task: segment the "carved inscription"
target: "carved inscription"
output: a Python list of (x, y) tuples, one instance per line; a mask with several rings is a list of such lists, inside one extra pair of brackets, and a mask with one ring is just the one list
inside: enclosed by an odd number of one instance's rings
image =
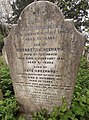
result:
[[(18, 71), (17, 75), (22, 79), (26, 79), (25, 84), (24, 81), (20, 83), (21, 82), (16, 82), (16, 86), (17, 84), (21, 84), (24, 86), (22, 91), (27, 93), (29, 96), (32, 95), (34, 96), (34, 102), (38, 103), (43, 102), (47, 102), (54, 101), (57, 103), (60, 101), (65, 94), (63, 91), (67, 90), (71, 90), (70, 87), (70, 81), (67, 81), (68, 83), (66, 84), (66, 80), (64, 85), (63, 81), (67, 79), (69, 80), (69, 78), (67, 78), (66, 73), (62, 73), (61, 71), (64, 63), (64, 58), (63, 54), (64, 48), (64, 44), (62, 40), (62, 36), (59, 34), (62, 33), (65, 35), (72, 32), (72, 30), (66, 27), (66, 29), (64, 28), (63, 27), (63, 25), (57, 26), (56, 23), (55, 23), (50, 20), (50, 22), (46, 22), (45, 24), (47, 25), (42, 25), (41, 21), (38, 23), (31, 24), (31, 28), (23, 28), (21, 32), (20, 30), (20, 33), (22, 37), (21, 42), (25, 43), (24, 44), (23, 47), (16, 47), (16, 51), (18, 55), (18, 60), (20, 60), (24, 62), (25, 66), (22, 73), (21, 72), (19, 73)], [(58, 97), (58, 89), (61, 94)], [(27, 87), (26, 91), (24, 91), (24, 87)], [(73, 34), (69, 34), (71, 39), (71, 35)], [(62, 28), (64, 29), (64, 31), (63, 32)], [(36, 26), (35, 28), (34, 30), (34, 26)], [(34, 88), (34, 90), (30, 90)], [(30, 24), (27, 25), (30, 26)], [(56, 45), (55, 43), (56, 40)], [(69, 74), (70, 76), (70, 71)], [(53, 43), (54, 41), (54, 45)], [(22, 54), (19, 54), (20, 53)]]
[[(64, 18), (58, 7), (53, 4), (49, 2), (35, 2), (27, 7), (22, 13), (19, 20), (17, 25), (13, 27), (12, 28), (12, 32), (7, 39), (8, 39), (6, 43), (7, 47), (6, 47), (8, 59), (11, 71), (11, 75), (13, 79), (13, 83), (17, 100), (21, 105), (23, 107), (23, 111), (30, 112), (37, 110), (35, 109), (40, 109), (40, 107), (44, 107), (50, 111), (51, 109), (52, 111), (53, 106), (60, 106), (62, 102), (62, 97), (66, 98), (69, 106), (70, 106), (73, 92), (76, 78), (78, 69), (79, 60), (82, 53), (82, 51), (84, 43), (83, 36), (79, 33), (78, 33), (74, 27), (72, 22), (67, 20), (64, 20)], [(9, 49), (8, 47), (9, 44)]]

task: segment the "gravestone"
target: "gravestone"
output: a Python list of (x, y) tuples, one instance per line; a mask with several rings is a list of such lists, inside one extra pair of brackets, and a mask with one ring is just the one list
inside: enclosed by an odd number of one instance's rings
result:
[(64, 19), (63, 15), (57, 6), (50, 2), (46, 1), (36, 1), (38, 2), (34, 2), (26, 7), (23, 11), (20, 16), (17, 24), (12, 26), (11, 32), (5, 41), (5, 48), (11, 73), (16, 98), (20, 105), (20, 110), (24, 113), (30, 115), (31, 113), (41, 109), (41, 108), (45, 108), (49, 111), (51, 111), (52, 110), (54, 106), (60, 106), (62, 103), (62, 97), (65, 97), (68, 103), (68, 106), (70, 106), (76, 80), (78, 69), (80, 58), (82, 54), (85, 39), (84, 36), (75, 29), (74, 25), (72, 20)]
[(87, 51), (87, 60), (89, 63), (89, 48)]
[(4, 62), (5, 63), (8, 65), (8, 61), (7, 54), (4, 47), (3, 47), (2, 51)]

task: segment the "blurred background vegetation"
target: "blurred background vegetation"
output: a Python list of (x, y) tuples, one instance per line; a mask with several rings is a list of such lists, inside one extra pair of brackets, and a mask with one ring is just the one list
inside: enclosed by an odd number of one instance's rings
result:
[[(10, 4), (12, 8), (12, 15), (7, 17), (6, 16), (6, 21), (5, 23), (0, 19), (0, 61), (0, 89), (2, 89), (3, 95), (3, 100), (0, 100), (0, 120), (23, 120), (25, 119), (21, 116), (22, 117), (18, 117), (19, 106), (15, 99), (14, 94), (13, 87), (10, 75), (10, 72), (8, 67), (4, 62), (2, 54), (2, 49), (4, 44), (3, 39), (3, 38), (7, 36), (9, 32), (8, 32), (11, 25), (17, 23), (18, 18), (21, 12), (28, 4), (33, 2), (33, 0), (17, 0), (11, 3)], [(33, 120), (89, 120), (89, 64), (84, 56), (83, 58), (82, 56), (81, 60), (78, 75), (75, 90), (72, 102), (71, 108), (68, 110), (66, 101), (63, 97), (63, 104), (60, 108), (56, 107), (53, 110), (50, 114), (44, 109), (33, 114)], [(74, 20), (75, 25), (78, 30), (86, 34), (87, 36), (89, 33), (89, 17), (88, 13), (89, 9), (89, 4), (88, 0), (48, 0), (51, 2), (55, 3), (61, 10), (66, 18), (73, 18)], [(8, 23), (8, 27), (7, 25)], [(87, 39), (88, 41), (88, 38)]]

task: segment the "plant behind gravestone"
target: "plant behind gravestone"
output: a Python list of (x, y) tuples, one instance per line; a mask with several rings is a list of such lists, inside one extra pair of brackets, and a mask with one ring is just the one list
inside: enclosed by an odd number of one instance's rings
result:
[(5, 92), (6, 94), (8, 90), (9, 91), (14, 95), (14, 93), (11, 79), (9, 69), (6, 64), (3, 63), (3, 58), (1, 55), (0, 60), (0, 88), (1, 88), (4, 95), (5, 97)]
[[(62, 11), (65, 17), (66, 18), (70, 19), (74, 19), (75, 24), (76, 28), (80, 30), (81, 31), (82, 31), (81, 27), (82, 25), (84, 29), (87, 28), (89, 28), (89, 24), (87, 23), (89, 23), (88, 16), (89, 4), (88, 0), (55, 0), (57, 1), (53, 0), (47, 0), (54, 3), (56, 2), (58, 6)], [(11, 5), (13, 11), (13, 15), (11, 21), (11, 23), (17, 23), (17, 21), (19, 17), (20, 14), (25, 7), (29, 4), (35, 1), (33, 0), (15, 0), (17, 1), (13, 1), (13, 3)]]
[(80, 64), (80, 66), (78, 74), (77, 83), (75, 89), (74, 96), (72, 101), (71, 108), (69, 109), (67, 109), (67, 104), (65, 100), (66, 99), (63, 99), (63, 103), (61, 107), (55, 107), (51, 113), (49, 115), (45, 109), (38, 112), (34, 113), (33, 118), (33, 120), (89, 120), (89, 67), (88, 69), (87, 64), (88, 64), (85, 58), (82, 58)]
[[(89, 74), (89, 67), (88, 69), (87, 64), (88, 64), (85, 58), (82, 58), (78, 74), (77, 82), (73, 99), (72, 104), (70, 109), (68, 110), (66, 101), (67, 100), (63, 99), (63, 105), (60, 107), (54, 107), (53, 111), (50, 114), (46, 111), (48, 110), (42, 109), (41, 111), (35, 112), (33, 116), (33, 120), (89, 120)], [(6, 66), (3, 62), (1, 57), (0, 62), (0, 67), (3, 69), (0, 69), (1, 78), (2, 82), (0, 84), (3, 89), (4, 94), (5, 98), (4, 100), (0, 101), (0, 120), (24, 120), (24, 118), (23, 117), (17, 118), (18, 114), (17, 115), (18, 111), (19, 108), (15, 99), (13, 96), (13, 91), (12, 87), (10, 89), (10, 86), (12, 86), (11, 81), (8, 68)]]
[(18, 117), (17, 119), (18, 114), (16, 113), (18, 113), (19, 107), (14, 96), (14, 93), (12, 84), (10, 75), (9, 70), (9, 69), (5, 63), (4, 65), (3, 58), (4, 57), (0, 56), (0, 88), (1, 88), (3, 92), (4, 98), (3, 100), (0, 100), (0, 120), (24, 120), (24, 118), (22, 117)]

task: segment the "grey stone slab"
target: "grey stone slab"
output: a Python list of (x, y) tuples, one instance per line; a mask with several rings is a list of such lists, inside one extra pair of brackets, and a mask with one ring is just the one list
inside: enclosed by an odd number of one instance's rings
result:
[(5, 62), (8, 66), (8, 60), (6, 51), (4, 47), (3, 47), (2, 52), (3, 58), (4, 60), (4, 64)]
[(65, 97), (68, 103), (68, 107), (69, 105), (70, 107), (72, 98), (76, 80), (78, 69), (80, 58), (82, 54), (85, 39), (83, 35), (77, 31), (74, 25), (72, 20), (63, 19), (65, 18), (57, 6), (50, 2), (46, 1), (39, 1), (31, 4), (26, 7), (23, 11), (20, 16), (17, 24), (12, 26), (11, 32), (10, 33), (5, 42), (5, 48), (11, 73), (16, 98), (20, 105), (20, 110), (25, 113), (30, 115), (32, 112), (42, 109), (40, 108), (45, 108), (49, 111), (51, 111), (52, 110), (54, 106), (60, 106), (62, 103), (62, 97)]

